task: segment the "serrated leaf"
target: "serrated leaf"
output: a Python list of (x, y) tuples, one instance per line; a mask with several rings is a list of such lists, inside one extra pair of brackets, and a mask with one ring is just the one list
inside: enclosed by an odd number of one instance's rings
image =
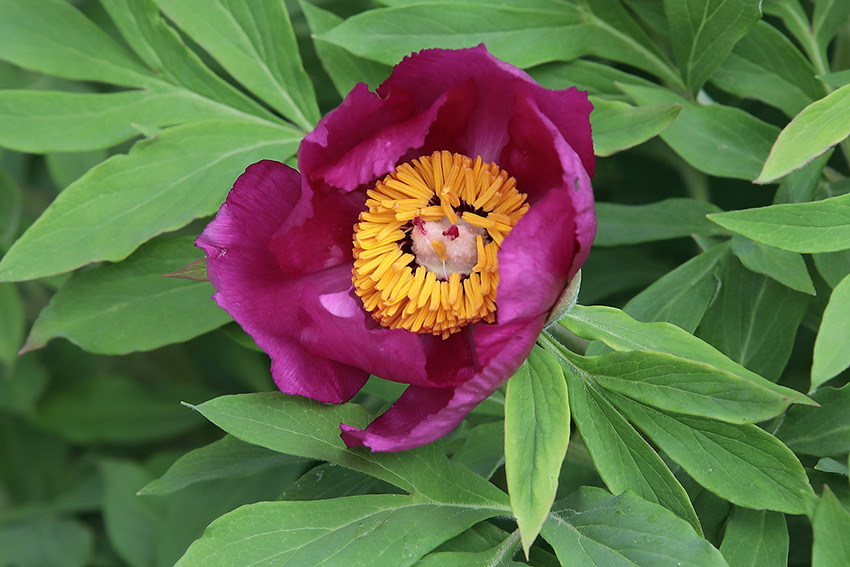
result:
[(850, 309), (850, 275), (843, 278), (833, 290), (828, 303), (825, 309), (814, 347), (814, 357), (811, 376), (811, 390), (815, 389), (823, 383), (839, 374), (850, 366)]
[(673, 48), (677, 63), (687, 86), (691, 93), (697, 93), (704, 83), (723, 62), (732, 50), (734, 46), (761, 17), (761, 0), (664, 0), (664, 6), (670, 30)]
[(319, 112), (312, 85), (302, 65), (294, 32), (284, 3), (279, 0), (244, 2), (240, 0), (156, 0), (164, 13), (213, 56), (230, 74), (247, 88), (302, 128), (310, 130), (318, 120)]
[(840, 388), (822, 387), (811, 395), (812, 399), (819, 403), (821, 407), (798, 407), (790, 409), (776, 433), (777, 437), (797, 453), (820, 456), (838, 456), (850, 451), (850, 425), (846, 419), (850, 411), (850, 384)]
[(703, 418), (663, 413), (613, 393), (607, 393), (607, 397), (662, 450), (685, 470), (696, 482), (722, 498), (743, 507), (772, 510), (792, 514), (804, 514), (813, 493), (804, 470), (796, 456), (777, 439), (756, 426), (733, 424)]
[(711, 214), (708, 218), (727, 229), (738, 233), (763, 244), (797, 253), (816, 253), (840, 251), (850, 248), (850, 193), (809, 203), (782, 204), (750, 209)]
[(847, 137), (850, 131), (850, 84), (836, 90), (825, 97), (807, 106), (780, 132), (760, 173), (754, 183), (769, 183), (801, 167)]
[(842, 567), (850, 563), (850, 541), (845, 535), (850, 532), (850, 515), (835, 496), (829, 487), (825, 486), (823, 494), (814, 514), (812, 522), (814, 537), (814, 543), (812, 551), (812, 567)]
[(299, 458), (275, 452), (265, 448), (243, 442), (229, 435), (198, 449), (193, 450), (180, 457), (161, 477), (150, 482), (139, 491), (139, 495), (160, 495), (169, 494), (198, 483), (227, 478), (240, 478), (250, 476), (272, 468), (304, 462)]
[(798, 329), (811, 297), (791, 289), (767, 277), (748, 270), (735, 257), (727, 257), (721, 260), (718, 274), (721, 284), (716, 298), (705, 314), (697, 332), (700, 337), (737, 362), (754, 372), (771, 380), (778, 379), (789, 360)]
[(214, 291), (210, 283), (162, 277), (170, 269), (184, 264), (198, 254), (190, 236), (150, 241), (125, 261), (117, 264), (103, 264), (91, 270), (74, 274), (54, 296), (39, 315), (23, 348), (24, 352), (41, 348), (52, 338), (63, 337), (90, 352), (102, 354), (124, 354), (128, 352), (150, 350), (172, 343), (184, 341), (219, 327), (230, 321), (230, 316), (209, 299)]
[(626, 205), (602, 202), (596, 204), (598, 223), (597, 235), (594, 241), (594, 246), (616, 246), (684, 237), (696, 233), (712, 236), (724, 233), (715, 229), (705, 217), (708, 214), (721, 211), (717, 206), (707, 202), (693, 199), (673, 198), (645, 205)]
[(232, 435), (242, 440), (288, 454), (327, 461), (360, 471), (386, 481), (412, 493), (421, 495), (436, 501), (485, 506), (509, 510), (506, 495), (487, 481), (461, 465), (449, 461), (438, 447), (429, 445), (412, 450), (395, 453), (372, 453), (365, 450), (348, 450), (339, 435), (339, 424), (344, 423), (358, 427), (365, 427), (371, 419), (361, 406), (354, 404), (326, 405), (304, 398), (274, 393), (264, 394), (246, 394), (220, 397), (195, 407), (205, 417)]
[(153, 138), (137, 143), (128, 155), (116, 155), (92, 170), (61, 193), (44, 213), (12, 247), (0, 262), (0, 281), (27, 280), (69, 271), (88, 263), (101, 260), (117, 261), (125, 258), (142, 243), (156, 234), (181, 227), (195, 218), (212, 214), (218, 209), (236, 178), (248, 164), (267, 158), (283, 160), (293, 154), (300, 139), (300, 133), (286, 127), (260, 123), (205, 121), (170, 128)]
[(588, 386), (581, 377), (569, 370), (573, 367), (565, 366), (565, 372), (573, 418), (596, 468), (608, 488), (615, 494), (630, 490), (648, 501), (660, 504), (691, 524), (697, 533), (702, 533), (699, 521), (687, 494), (682, 486), (659, 456), (610, 403)]
[[(682, 110), (672, 125), (659, 135), (682, 158), (700, 171), (720, 177), (730, 177), (751, 180), (757, 176), (778, 133), (777, 128), (738, 108), (716, 104), (704, 105), (684, 98), (672, 92), (658, 88), (623, 84), (620, 88), (642, 106), (662, 104), (682, 104)], [(694, 132), (700, 132), (700, 136), (694, 136)]]
[(732, 241), (732, 249), (740, 261), (750, 270), (765, 275), (790, 288), (811, 295), (815, 295), (815, 289), (804, 260), (799, 254), (764, 245), (736, 234)]
[(694, 531), (689, 524), (661, 506), (644, 500), (629, 491), (613, 497), (602, 489), (583, 487), (579, 492), (556, 504), (556, 510), (544, 526), (542, 534), (553, 547), (562, 565), (574, 567), (594, 567), (602, 565), (611, 567), (728, 567), (720, 553)]
[(0, 58), (24, 68), (69, 79), (103, 82), (134, 87), (144, 87), (156, 82), (154, 75), (103, 31), (84, 16), (71, 3), (61, 0), (44, 0), (37, 2), (30, 0), (1, 0), (0, 7)]
[[(245, 119), (245, 114), (227, 106), (200, 97), (187, 91), (164, 87), (150, 90), (112, 93), (73, 93), (53, 91), (9, 90), (0, 91), (0, 120), (7, 126), (0, 130), (0, 145), (20, 151), (36, 153), (77, 151), (106, 148), (141, 135), (143, 128), (156, 128), (194, 121), (212, 119)], [(61, 131), (63, 135), (57, 136), (56, 131)]]
[(777, 512), (735, 507), (726, 526), (725, 534), (720, 549), (730, 567), (788, 567), (789, 536), (785, 516)]
[(526, 557), (544, 522), (554, 501), (561, 465), (566, 454), (570, 432), (570, 414), (565, 380), (559, 364), (552, 354), (536, 347), (514, 376), (508, 381), (505, 406), (505, 470), (512, 511), (517, 520)]
[(765, 21), (759, 21), (735, 46), (732, 52), (711, 78), (712, 82), (725, 91), (746, 98), (755, 98), (781, 109), (787, 116), (794, 116), (810, 103), (824, 95), (824, 88), (815, 77), (814, 69), (805, 57), (785, 35)]
[(491, 511), (440, 504), (403, 495), (365, 495), (344, 498), (303, 502), (263, 502), (245, 506), (220, 518), (211, 524), (201, 539), (193, 543), (175, 567), (271, 563), (278, 565), (319, 565), (332, 557), (336, 564), (354, 567), (375, 565), (376, 557), (388, 567), (413, 565), (420, 557), (441, 543), (491, 515)]

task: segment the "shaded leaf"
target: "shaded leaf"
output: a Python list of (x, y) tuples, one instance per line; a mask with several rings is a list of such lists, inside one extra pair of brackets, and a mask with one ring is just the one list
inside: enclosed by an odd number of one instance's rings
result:
[(591, 119), (594, 137), (594, 153), (598, 156), (609, 156), (619, 151), (636, 146), (659, 134), (671, 124), (682, 108), (676, 105), (663, 105), (640, 107), (634, 107), (622, 102), (591, 98), (594, 108)]
[(812, 567), (842, 567), (850, 563), (850, 541), (845, 535), (850, 532), (850, 513), (844, 508), (827, 485), (815, 512), (812, 522), (814, 534), (814, 543), (812, 553)]
[(846, 385), (841, 388), (821, 387), (811, 395), (812, 399), (819, 403), (821, 407), (800, 407), (790, 408), (776, 434), (786, 445), (797, 453), (820, 456), (837, 456), (850, 452), (850, 424), (846, 419), (850, 412), (850, 385)]
[(725, 233), (714, 229), (706, 218), (707, 214), (721, 211), (718, 207), (710, 203), (693, 199), (672, 198), (645, 205), (626, 205), (602, 202), (596, 204), (598, 223), (597, 235), (594, 241), (594, 246), (615, 246), (690, 236), (695, 233), (707, 235), (719, 235)]
[(727, 524), (720, 550), (731, 567), (784, 567), (788, 566), (789, 536), (785, 516), (781, 513), (765, 510), (755, 510), (735, 507)]
[(706, 81), (723, 62), (732, 50), (734, 46), (761, 17), (761, 0), (665, 0), (664, 5), (671, 34), (673, 48), (677, 63), (687, 86), (691, 93), (696, 93)]
[(750, 270), (765, 275), (790, 288), (811, 295), (815, 295), (815, 289), (802, 256), (797, 254), (761, 244), (736, 234), (732, 241), (732, 249), (740, 261)]
[(92, 555), (94, 538), (91, 528), (76, 520), (42, 516), (3, 522), (0, 526), (0, 564), (18, 567), (81, 567), (88, 565)]

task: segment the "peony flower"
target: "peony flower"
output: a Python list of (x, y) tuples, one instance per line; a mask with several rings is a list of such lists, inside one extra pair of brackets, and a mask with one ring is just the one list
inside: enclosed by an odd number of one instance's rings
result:
[(237, 181), (217, 215), (195, 242), (206, 252), (209, 277), (217, 291), (213, 297), (271, 357), (273, 379), (283, 392), (332, 403), (347, 402), (372, 375), (409, 385), (400, 398), (364, 430), (341, 423), (341, 435), (347, 446), (366, 446), (375, 451), (396, 451), (424, 445), (448, 433), (477, 405), (511, 377), (530, 352), (555, 304), (582, 264), (591, 246), (596, 225), (590, 179), (594, 166), (587, 94), (573, 89), (554, 91), (542, 88), (524, 72), (491, 56), (483, 46), (461, 50), (428, 49), (405, 58), (374, 94), (361, 83), (302, 142), (297, 155), (301, 174), (277, 161), (263, 161), (250, 166)]

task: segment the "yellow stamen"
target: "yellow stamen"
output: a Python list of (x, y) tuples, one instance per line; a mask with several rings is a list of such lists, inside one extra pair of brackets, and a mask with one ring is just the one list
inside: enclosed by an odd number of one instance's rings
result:
[[(367, 192), (366, 209), (354, 226), (352, 279), (356, 293), (361, 297), (364, 306), (383, 326), (438, 335), (445, 339), (466, 325), (477, 321), (494, 322), (496, 318), (496, 295), (498, 283), (498, 252), (504, 239), (529, 208), (525, 196), (516, 189), (516, 181), (496, 165), (443, 150), (401, 165)], [(413, 263), (418, 260), (410, 251), (411, 232), (421, 229), (425, 235), (429, 223), (446, 218), (451, 231), (439, 233), (433, 227), (427, 239), (443, 269), (429, 262), (430, 269)], [(452, 267), (453, 250), (464, 250), (463, 246), (474, 246), (478, 261), (467, 276), (466, 269)], [(464, 235), (459, 242), (458, 223), (465, 226)], [(477, 235), (473, 226), (483, 230)]]

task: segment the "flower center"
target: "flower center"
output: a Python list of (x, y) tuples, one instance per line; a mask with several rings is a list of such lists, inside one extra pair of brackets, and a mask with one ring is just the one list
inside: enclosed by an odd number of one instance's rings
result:
[(367, 207), (354, 227), (354, 250), (353, 285), (365, 308), (384, 326), (440, 335), (446, 338), (467, 324), (479, 321), (494, 322), (496, 292), (499, 279), (497, 254), (504, 239), (529, 208), (525, 194), (516, 191), (516, 180), (493, 163), (443, 151), (420, 157), (400, 166), (368, 191)]

